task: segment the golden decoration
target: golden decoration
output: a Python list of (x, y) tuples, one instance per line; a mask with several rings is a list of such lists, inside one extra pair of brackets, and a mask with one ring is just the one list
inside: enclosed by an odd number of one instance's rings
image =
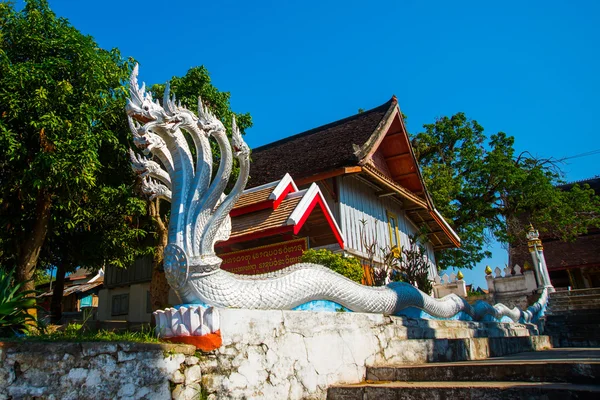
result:
[(492, 270), (490, 266), (488, 264), (485, 269), (486, 276), (487, 274), (488, 276), (492, 274), (493, 271)]
[(458, 280), (462, 280), (464, 277), (464, 276), (460, 270), (459, 270), (456, 276)]
[(393, 257), (397, 259), (401, 257), (401, 251), (399, 247), (398, 246), (394, 246), (391, 250), (391, 253)]
[(533, 269), (531, 265), (528, 261), (525, 261), (523, 269), (524, 271), (528, 271)]

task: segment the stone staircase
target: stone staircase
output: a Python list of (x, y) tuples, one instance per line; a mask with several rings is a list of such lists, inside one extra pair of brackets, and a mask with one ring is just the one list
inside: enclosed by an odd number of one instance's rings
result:
[(545, 333), (551, 336), (555, 347), (596, 347), (600, 346), (600, 288), (586, 289), (554, 292), (550, 295), (545, 326)]
[(487, 400), (504, 399), (600, 399), (600, 349), (553, 349), (473, 362), (435, 363), (410, 366), (382, 367), (367, 367), (367, 379), (364, 383), (353, 385), (340, 385), (329, 388), (327, 396), (328, 400), (447, 399), (483, 399)]

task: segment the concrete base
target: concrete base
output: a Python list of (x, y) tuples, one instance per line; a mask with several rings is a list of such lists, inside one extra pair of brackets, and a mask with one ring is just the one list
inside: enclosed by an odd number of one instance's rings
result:
[(332, 400), (399, 399), (521, 399), (526, 398), (563, 399), (596, 399), (600, 397), (600, 386), (597, 381), (600, 374), (600, 349), (556, 349), (532, 353), (525, 353), (482, 361), (426, 364), (414, 366), (367, 368), (367, 381), (357, 385), (340, 385), (329, 389), (327, 398)]
[(600, 387), (593, 385), (577, 385), (565, 383), (529, 382), (448, 382), (393, 382), (374, 385), (364, 384), (348, 387), (340, 387), (332, 388), (328, 394), (327, 400), (416, 400), (447, 399), (497, 400), (544, 399), (555, 400), (597, 400), (600, 396)]
[(293, 399), (324, 399), (328, 387), (342, 383), (359, 383), (365, 379), (367, 367), (411, 364), (438, 361), (474, 360), (526, 351), (532, 351), (551, 348), (549, 337), (539, 336), (536, 325), (507, 323), (483, 323), (456, 321), (418, 320), (372, 314), (350, 313), (320, 313), (297, 311), (271, 311), (220, 309), (223, 346), (199, 360), (203, 376), (203, 389), (221, 399), (255, 398), (270, 399), (282, 398)]

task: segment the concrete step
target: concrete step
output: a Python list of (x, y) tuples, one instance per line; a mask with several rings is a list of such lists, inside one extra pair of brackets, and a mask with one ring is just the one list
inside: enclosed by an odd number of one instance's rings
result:
[(557, 306), (580, 305), (587, 305), (591, 309), (600, 309), (600, 298), (594, 299), (581, 299), (577, 297), (573, 299), (561, 299), (558, 301), (552, 301), (548, 303), (548, 307), (552, 308), (553, 307)]
[(572, 298), (563, 299), (552, 301), (548, 303), (548, 308), (552, 308), (556, 306), (581, 305), (586, 305), (590, 307), (587, 307), (593, 309), (595, 308), (600, 309), (600, 297), (591, 299), (590, 298), (584, 299), (576, 297), (571, 299)]
[(599, 382), (600, 376), (600, 361), (526, 361), (519, 363), (507, 362), (488, 362), (437, 363), (414, 366), (382, 367), (368, 367), (366, 373), (366, 379), (371, 382), (388, 381), (470, 381), (493, 382), (501, 381), (552, 382), (587, 384), (594, 384)]
[(558, 335), (556, 336), (552, 336), (552, 342), (554, 347), (561, 348), (586, 348), (600, 347), (600, 341), (597, 337), (593, 338), (585, 338), (575, 337), (568, 335)]
[(585, 303), (579, 304), (569, 304), (571, 303), (563, 305), (548, 305), (548, 311), (553, 313), (562, 312), (582, 310), (595, 310), (600, 308), (597, 304), (589, 304)]
[(560, 298), (565, 297), (574, 297), (578, 296), (587, 295), (600, 294), (600, 288), (591, 288), (587, 289), (579, 289), (567, 291), (560, 291), (554, 292), (550, 294), (550, 299)]
[(436, 362), (445, 362), (479, 360), (530, 351), (538, 351), (552, 348), (551, 339), (548, 335), (534, 336), (499, 337), (483, 338), (435, 339), (394, 340), (389, 342), (378, 362), (384, 362), (390, 365), (406, 365)]
[(587, 292), (562, 296), (557, 296), (552, 295), (548, 298), (550, 302), (555, 301), (567, 300), (586, 299), (596, 299), (600, 297), (600, 290), (592, 292)]
[(600, 332), (600, 323), (586, 323), (582, 321), (572, 321), (556, 319), (547, 320), (545, 326), (545, 330), (558, 331), (567, 331), (574, 330), (579, 331)]
[(328, 388), (327, 400), (397, 400), (410, 399), (414, 400), (447, 399), (495, 400), (518, 399), (555, 399), (559, 400), (582, 399), (600, 399), (600, 385), (586, 385), (565, 383), (539, 382), (448, 382), (402, 382), (368, 383), (353, 385), (342, 385)]
[(546, 317), (546, 321), (565, 321), (571, 323), (600, 323), (600, 310), (575, 310), (570, 312), (557, 312), (549, 313)]
[(600, 304), (600, 294), (595, 294), (593, 295), (585, 295), (581, 296), (571, 297), (551, 298), (548, 303), (549, 305), (560, 304), (578, 304), (583, 303), (596, 304)]

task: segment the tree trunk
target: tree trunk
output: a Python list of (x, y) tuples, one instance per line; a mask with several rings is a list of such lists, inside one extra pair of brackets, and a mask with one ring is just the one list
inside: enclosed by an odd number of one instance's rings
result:
[(155, 224), (157, 231), (157, 246), (156, 244), (152, 268), (153, 268), (150, 286), (150, 299), (153, 310), (162, 309), (168, 305), (168, 295), (170, 287), (167, 281), (163, 268), (164, 250), (168, 242), (168, 229), (166, 224), (160, 215), (160, 204), (158, 199), (149, 203), (149, 213)]
[(37, 218), (31, 231), (27, 233), (22, 244), (19, 249), (17, 265), (17, 273), (16, 275), (17, 281), (23, 283), (23, 285), (20, 290), (22, 291), (35, 290), (35, 285), (32, 279), (41, 249), (47, 234), (50, 216), (51, 200), (51, 196), (47, 193), (40, 191), (37, 197), (36, 214)]
[(66, 268), (65, 264), (62, 261), (57, 267), (56, 277), (55, 284), (52, 296), (50, 308), (51, 316), (51, 322), (55, 324), (59, 324), (62, 317), (62, 304), (64, 288), (65, 284)]

